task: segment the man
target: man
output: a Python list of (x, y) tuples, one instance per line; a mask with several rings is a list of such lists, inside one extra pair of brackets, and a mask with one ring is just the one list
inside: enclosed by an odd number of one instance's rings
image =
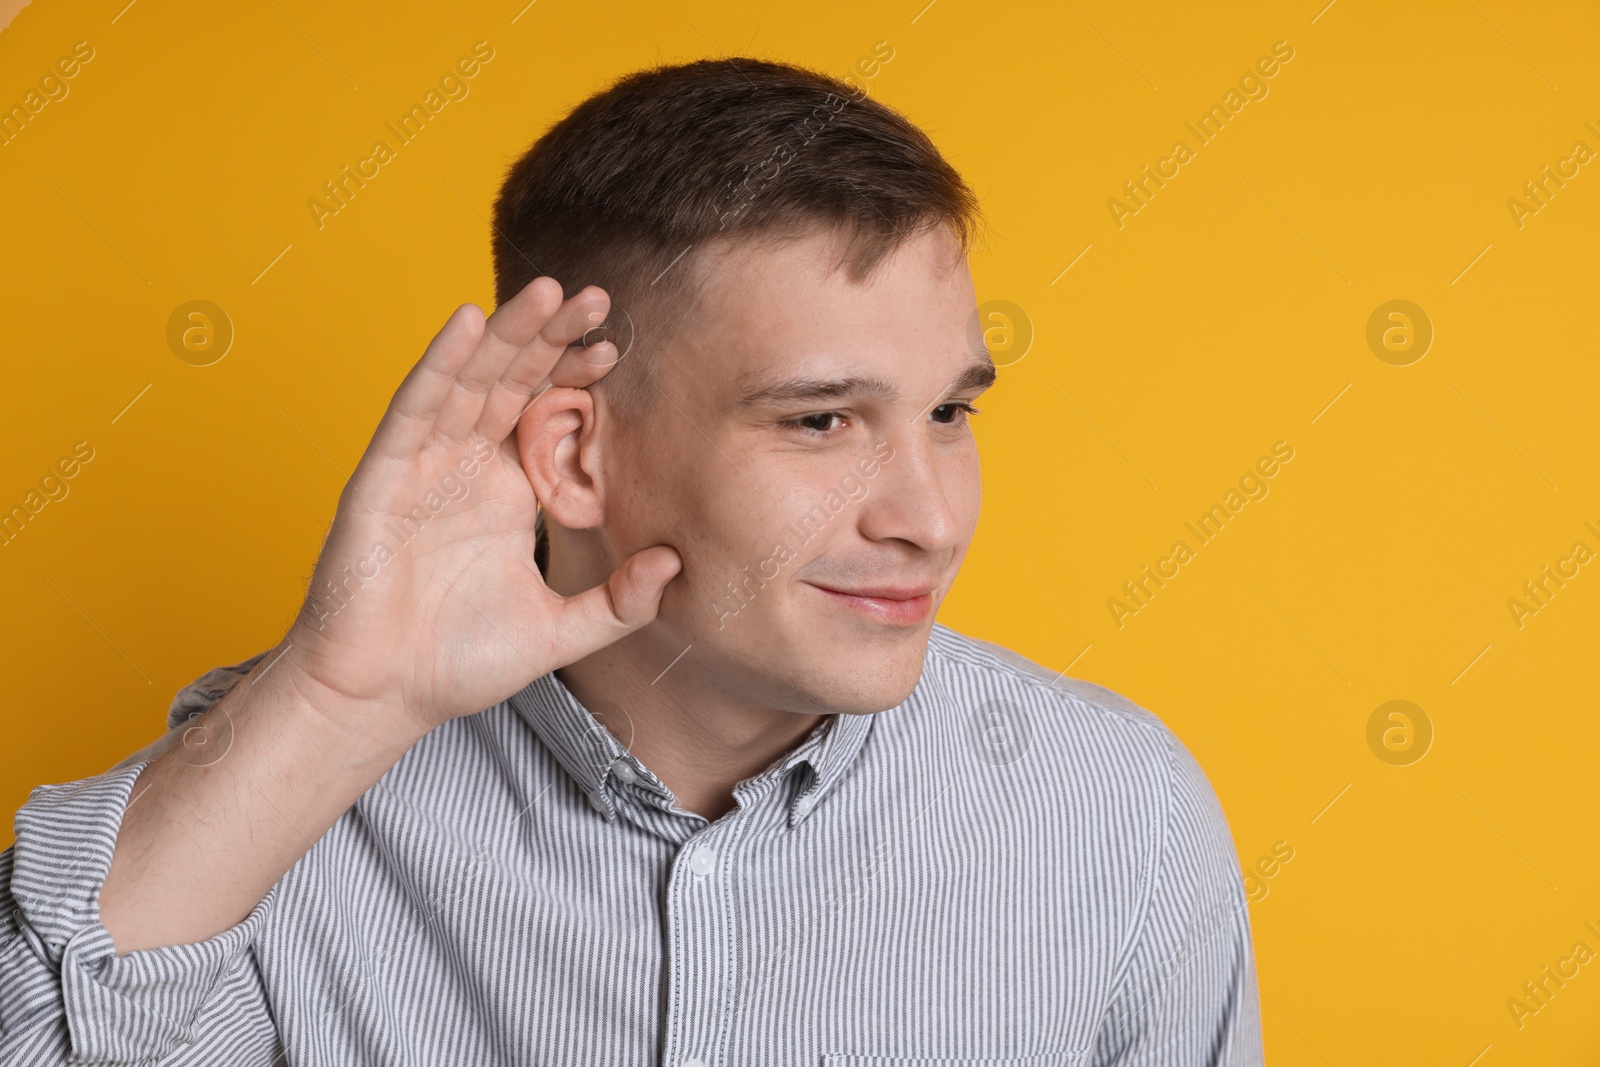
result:
[(1260, 1063), (1259, 1019), (1245, 896), (1226, 822), (1206, 778), (1177, 738), (1149, 711), (933, 622), (974, 534), (981, 496), (972, 404), (995, 375), (976, 330), (968, 253), (977, 202), (922, 132), (896, 113), (819, 74), (750, 58), (660, 68), (631, 76), (579, 105), (511, 168), (494, 212), (498, 310), (457, 309), (399, 388), (340, 499), (300, 616), (274, 649), (203, 677), (174, 700), (168, 737), (96, 779), (34, 791), (0, 872), (0, 1062), (23, 1063), (835, 1065), (1199, 1065)]

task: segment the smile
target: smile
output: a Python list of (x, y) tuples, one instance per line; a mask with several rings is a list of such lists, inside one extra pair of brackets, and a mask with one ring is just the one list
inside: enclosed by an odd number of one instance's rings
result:
[(913, 625), (930, 614), (933, 604), (932, 591), (918, 593), (913, 590), (863, 590), (858, 592), (844, 591), (812, 584), (832, 602), (869, 618), (899, 626)]

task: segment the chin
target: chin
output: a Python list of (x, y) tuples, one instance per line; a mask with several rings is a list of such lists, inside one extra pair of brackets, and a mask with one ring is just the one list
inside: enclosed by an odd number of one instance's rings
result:
[[(858, 645), (852, 653), (819, 655), (799, 673), (817, 702), (826, 706), (828, 711), (846, 714), (872, 714), (893, 708), (904, 702), (915, 689), (921, 677), (926, 646), (926, 634), (917, 634), (905, 639), (896, 638), (897, 647), (903, 646), (901, 655), (891, 657), (882, 649), (862, 650)], [(907, 661), (903, 656), (914, 643), (917, 653), (914, 661)]]
[(901, 627), (829, 612), (795, 610), (790, 604), (771, 598), (748, 605), (740, 617), (730, 618), (724, 631), (697, 618), (687, 626), (664, 606), (661, 619), (679, 628), (668, 644), (692, 643), (698, 646), (695, 656), (721, 660), (729, 674), (740, 679), (732, 686), (755, 700), (771, 699), (800, 713), (872, 714), (898, 706), (910, 696), (921, 679), (932, 625), (931, 615), (917, 625)]

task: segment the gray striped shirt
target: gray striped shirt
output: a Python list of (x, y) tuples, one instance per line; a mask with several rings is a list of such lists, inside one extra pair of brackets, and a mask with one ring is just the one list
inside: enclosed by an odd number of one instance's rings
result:
[[(0, 856), (0, 1064), (39, 1065), (69, 1062), (258, 1065), (604, 1064), (608, 1067), (1109, 1067), (1261, 1064), (1260, 1023), (1246, 897), (1227, 823), (1208, 781), (1185, 747), (1158, 718), (1108, 689), (1053, 673), (1009, 651), (935, 624), (918, 686), (902, 705), (876, 714), (828, 716), (799, 747), (734, 788), (737, 808), (712, 822), (689, 811), (550, 674), (485, 712), (449, 722), (426, 735), (293, 866), (242, 923), (204, 942), (116, 955), (96, 905), (138, 765), (34, 792), (16, 817), (16, 845)], [(172, 702), (171, 725), (216, 701), (259, 657), (206, 674)]]

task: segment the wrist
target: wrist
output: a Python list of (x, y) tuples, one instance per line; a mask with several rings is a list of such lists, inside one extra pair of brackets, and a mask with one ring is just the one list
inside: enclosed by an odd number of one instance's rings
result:
[(312, 759), (333, 762), (354, 769), (371, 766), (387, 769), (428, 731), (400, 708), (380, 701), (359, 700), (340, 693), (304, 672), (294, 661), (299, 652), (286, 642), (264, 658), (258, 670), (239, 684), (244, 699), (237, 713), (247, 719), (266, 717), (274, 728), (297, 738), (301, 749)]

